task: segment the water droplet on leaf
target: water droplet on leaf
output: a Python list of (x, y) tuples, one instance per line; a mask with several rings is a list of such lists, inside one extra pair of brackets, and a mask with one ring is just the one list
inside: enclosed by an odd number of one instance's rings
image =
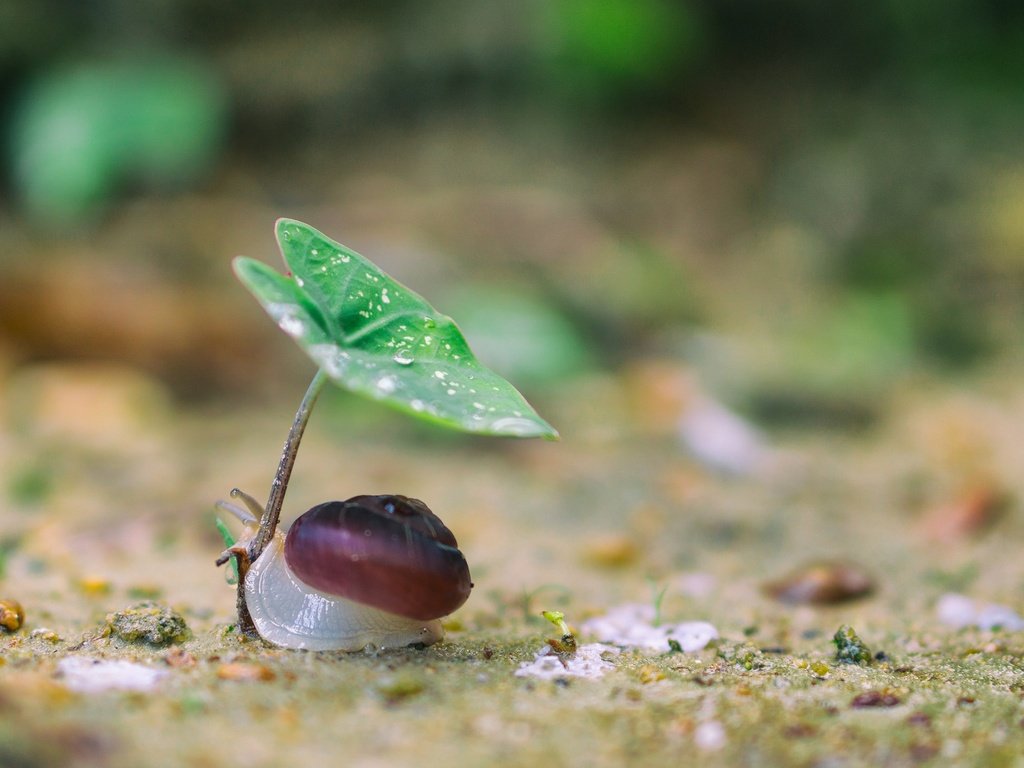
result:
[(284, 315), (279, 321), (279, 327), (286, 333), (291, 336), (296, 337), (302, 336), (305, 332), (305, 325), (303, 321), (293, 315)]

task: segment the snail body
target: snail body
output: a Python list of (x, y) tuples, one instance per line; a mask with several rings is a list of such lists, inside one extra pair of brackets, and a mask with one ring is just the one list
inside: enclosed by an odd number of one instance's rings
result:
[[(397, 495), (357, 496), (317, 505), (298, 518), (285, 535), (278, 531), (263, 552), (250, 565), (243, 584), (246, 603), (258, 633), (270, 643), (287, 648), (355, 651), (371, 646), (382, 649), (435, 643), (444, 636), (439, 619), (463, 605), (472, 587), (468, 566), (451, 531), (419, 500)], [(250, 508), (260, 509), (254, 499), (238, 493)], [(244, 516), (251, 537), (256, 518)], [(244, 511), (223, 505), (237, 514)]]

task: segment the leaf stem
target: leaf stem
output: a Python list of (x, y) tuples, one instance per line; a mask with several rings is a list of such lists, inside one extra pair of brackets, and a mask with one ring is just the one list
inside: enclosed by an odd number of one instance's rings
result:
[(303, 434), (314, 404), (328, 379), (326, 373), (320, 368), (310, 383), (297, 411), (284, 446), (276, 474), (272, 483), (265, 512), (260, 522), (260, 526), (254, 541), (253, 559), (259, 556), (272, 539), (278, 525), (286, 491)]
[[(325, 372), (320, 368), (315, 375), (309, 385), (297, 411), (283, 448), (277, 471), (273, 479), (267, 504), (260, 520), (259, 528), (249, 547), (249, 561), (254, 562), (272, 540), (278, 526), (286, 492), (301, 440), (313, 407), (328, 378)], [(240, 574), (237, 603), (239, 629), (246, 634), (257, 634), (244, 599), (244, 574)]]

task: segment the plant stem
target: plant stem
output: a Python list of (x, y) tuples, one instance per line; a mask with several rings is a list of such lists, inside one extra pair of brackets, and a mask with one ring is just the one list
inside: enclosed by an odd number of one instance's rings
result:
[(321, 369), (316, 374), (309, 385), (297, 411), (282, 452), (277, 471), (272, 484), (264, 516), (260, 522), (260, 527), (255, 540), (255, 549), (253, 559), (259, 556), (272, 539), (278, 525), (286, 491), (295, 461), (300, 442), (313, 407), (327, 380), (325, 372)]
[[(249, 561), (254, 562), (272, 540), (277, 528), (287, 488), (302, 437), (313, 407), (328, 378), (321, 368), (315, 375), (309, 385), (297, 411), (283, 448), (277, 471), (271, 486), (269, 497), (257, 533), (249, 547)], [(240, 573), (237, 602), (238, 620), (239, 630), (245, 634), (256, 635), (255, 628), (244, 599), (244, 574)]]

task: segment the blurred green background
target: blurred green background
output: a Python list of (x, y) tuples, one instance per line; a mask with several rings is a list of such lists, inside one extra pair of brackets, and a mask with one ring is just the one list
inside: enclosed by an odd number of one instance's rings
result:
[(310, 371), (229, 274), (229, 258), (240, 252), (278, 264), (271, 228), (277, 216), (299, 217), (370, 257), (460, 321), (482, 357), (534, 396), (657, 358), (689, 368), (715, 394), (765, 424), (850, 427), (873, 422), (894, 392), (926, 377), (965, 377), (1021, 365), (1024, 286), (1024, 6), (1005, 0), (818, 2), (814, 0), (575, 0), (390, 2), (209, 3), (196, 0), (7, 0), (0, 8), (0, 124), (4, 147), (0, 214), (0, 370), (8, 377), (41, 360), (113, 361), (141, 371), (182, 401), (292, 394)]

